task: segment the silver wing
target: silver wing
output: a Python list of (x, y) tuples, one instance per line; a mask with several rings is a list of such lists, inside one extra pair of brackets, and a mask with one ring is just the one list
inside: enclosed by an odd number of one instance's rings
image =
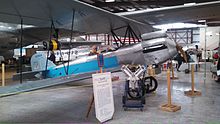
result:
[[(137, 21), (124, 17), (116, 15), (107, 11), (100, 9), (76, 0), (0, 0), (0, 22), (14, 23), (19, 24), (22, 17), (24, 25), (25, 24), (33, 25), (39, 27), (50, 27), (52, 19), (57, 28), (71, 29), (71, 24), (72, 20), (73, 12), (75, 13), (74, 18), (74, 31), (85, 33), (110, 33), (112, 29), (117, 29), (125, 26), (130, 25), (139, 37), (141, 34), (146, 33), (152, 31), (152, 27), (145, 23), (141, 23)], [(117, 35), (124, 35), (125, 29), (117, 30)]]
[(35, 43), (40, 41), (49, 39), (50, 27), (53, 20), (55, 27), (60, 29), (59, 33), (61, 37), (70, 37), (70, 32), (72, 20), (73, 13), (74, 11), (74, 29), (73, 33), (75, 37), (83, 34), (98, 33), (106, 33), (110, 34), (112, 30), (119, 28), (121, 29), (114, 32), (118, 35), (124, 36), (126, 28), (120, 28), (130, 25), (137, 35), (140, 36), (140, 34), (152, 31), (152, 27), (150, 25), (138, 22), (134, 20), (125, 17), (119, 16), (101, 9), (92, 6), (75, 0), (0, 0), (0, 22), (13, 23), (5, 26), (17, 29), (11, 30), (1, 31), (0, 43), (1, 51), (0, 49), (1, 54), (8, 50), (18, 48), (20, 35), (19, 25), (12, 25), (15, 24), (20, 24), (22, 18), (23, 20), (23, 24), (30, 25), (34, 25), (34, 27), (25, 28), (23, 34), (23, 46)]

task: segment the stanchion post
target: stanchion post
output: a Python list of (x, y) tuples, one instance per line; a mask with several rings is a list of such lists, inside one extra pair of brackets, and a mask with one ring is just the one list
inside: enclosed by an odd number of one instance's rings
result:
[(177, 77), (175, 77), (174, 73), (174, 69), (172, 64), (171, 62), (171, 67), (172, 75), (171, 79), (174, 80), (179, 78)]
[(191, 65), (191, 79), (192, 83), (191, 85), (192, 91), (193, 96), (194, 94), (194, 65)]
[(166, 104), (164, 104), (161, 106), (160, 107), (161, 110), (171, 112), (175, 112), (179, 110), (181, 110), (181, 106), (176, 105), (172, 104), (171, 99), (172, 101), (171, 96), (171, 85), (170, 74), (170, 70), (168, 67), (167, 72), (167, 97), (168, 103)]
[(2, 86), (5, 86), (5, 65), (6, 64), (2, 63)]
[(170, 69), (168, 69), (167, 74), (167, 91), (168, 89), (167, 93), (168, 101), (168, 106), (171, 106), (171, 86), (170, 73)]
[(201, 92), (200, 91), (196, 91), (195, 88), (194, 84), (195, 86), (194, 76), (194, 64), (192, 64), (191, 67), (191, 90), (187, 91), (184, 91), (184, 94), (187, 96), (201, 96)]

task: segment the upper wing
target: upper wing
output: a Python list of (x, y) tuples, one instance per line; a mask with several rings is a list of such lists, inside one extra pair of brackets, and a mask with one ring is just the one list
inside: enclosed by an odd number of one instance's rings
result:
[[(0, 0), (0, 22), (14, 23), (18, 24), (21, 22), (21, 18), (23, 19), (23, 23), (43, 27), (50, 27), (52, 19), (56, 28), (60, 28), (71, 29), (71, 25), (73, 14), (74, 10), (74, 31), (85, 33), (110, 33), (112, 29), (117, 29), (125, 26), (130, 25), (135, 32), (138, 36), (141, 34), (152, 31), (152, 27), (148, 24), (139, 22), (125, 17), (119, 16), (109, 12), (75, 0)], [(126, 29), (116, 30), (117, 35), (123, 35)]]
[(197, 4), (191, 5), (185, 5), (170, 7), (158, 8), (160, 9), (147, 10), (132, 12), (121, 13), (117, 15), (127, 16), (125, 17), (131, 18), (144, 23), (148, 23), (154, 25), (165, 24), (169, 23), (182, 22), (189, 22), (198, 20), (203, 19), (219, 19), (220, 17), (220, 1), (216, 1), (214, 2), (210, 2)]

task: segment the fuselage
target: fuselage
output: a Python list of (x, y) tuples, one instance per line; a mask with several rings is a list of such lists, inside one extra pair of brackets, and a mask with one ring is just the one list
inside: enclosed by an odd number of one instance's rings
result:
[[(123, 47), (115, 51), (104, 53), (103, 52), (104, 60), (104, 67), (102, 68), (106, 69), (115, 67), (119, 67), (120, 65), (127, 64), (137, 64), (146, 65), (159, 64), (164, 62), (176, 55), (177, 53), (175, 42), (165, 37), (158, 37), (160, 38), (156, 38), (148, 40), (143, 41), (136, 44), (128, 45), (130, 46)], [(97, 58), (97, 54), (92, 56), (88, 56), (69, 62), (69, 66), (68, 73), (69, 75), (73, 74), (77, 74), (89, 72), (94, 72), (99, 70)], [(51, 68), (47, 71), (47, 77), (56, 77), (63, 76), (67, 75), (67, 68), (68, 64), (66, 63), (61, 65)]]

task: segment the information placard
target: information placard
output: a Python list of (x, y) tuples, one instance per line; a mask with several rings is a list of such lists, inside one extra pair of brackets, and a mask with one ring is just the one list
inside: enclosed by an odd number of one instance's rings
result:
[(94, 98), (95, 104), (95, 109), (96, 117), (100, 122), (104, 122), (112, 118), (114, 113), (114, 106), (113, 95), (112, 86), (111, 73), (109, 72), (105, 73), (100, 73), (94, 74), (92, 75), (93, 83)]

